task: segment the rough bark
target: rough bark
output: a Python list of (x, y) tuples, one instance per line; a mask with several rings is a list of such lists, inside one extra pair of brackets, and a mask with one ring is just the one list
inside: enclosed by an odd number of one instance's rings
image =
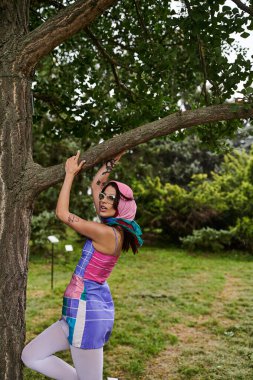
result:
[(0, 256), (1, 260), (0, 281), (0, 327), (1, 331), (0, 360), (0, 379), (9, 380), (18, 380), (22, 378), (22, 365), (20, 359), (20, 354), (23, 347), (25, 336), (25, 314), (28, 252), (32, 209), (32, 203), (26, 202), (26, 195), (22, 188), (22, 181), (26, 168), (27, 163), (32, 159), (32, 138), (31, 134), (32, 128), (31, 85), (30, 81), (24, 78), (20, 78), (18, 73), (11, 70), (10, 63), (15, 55), (15, 51), (7, 51), (3, 48), (8, 44), (16, 40), (18, 36), (27, 33), (29, 1), (23, 0), (18, 2), (5, 0), (1, 2), (0, 25), (0, 130), (0, 208), (1, 212), (0, 223)]
[[(205, 108), (183, 112), (178, 112), (156, 121), (146, 124), (114, 137), (96, 146), (91, 148), (80, 157), (86, 160), (84, 171), (104, 160), (111, 158), (123, 150), (129, 149), (157, 137), (165, 136), (183, 128), (190, 128), (198, 125), (221, 121), (236, 119), (245, 119), (253, 117), (253, 108), (248, 108), (249, 104), (236, 104), (223, 104), (225, 105), (210, 106)], [(64, 163), (47, 168), (44, 168), (37, 164), (33, 163), (27, 172), (27, 178), (25, 182), (34, 183), (33, 187), (35, 195), (48, 187), (62, 181), (65, 173), (64, 168)]]
[(86, 1), (80, 0), (62, 10), (54, 17), (45, 22), (35, 30), (18, 40), (16, 48), (17, 52), (17, 58), (13, 63), (14, 70), (26, 75), (27, 76), (31, 75), (36, 65), (42, 58), (63, 42), (73, 35), (89, 25), (100, 15), (113, 4), (117, 2), (117, 0), (88, 0)]
[(27, 194), (22, 187), (22, 179), (26, 170), (26, 165), (31, 159), (31, 116), (30, 91), (30, 82), (23, 79), (0, 78), (1, 97), (0, 102), (0, 208), (1, 212), (0, 223), (0, 256), (1, 260), (0, 281), (0, 327), (1, 331), (0, 368), (0, 379), (16, 380), (21, 379), (21, 369), (20, 354), (25, 340), (25, 305), (27, 274), (27, 268), (30, 227), (33, 204), (27, 201)]

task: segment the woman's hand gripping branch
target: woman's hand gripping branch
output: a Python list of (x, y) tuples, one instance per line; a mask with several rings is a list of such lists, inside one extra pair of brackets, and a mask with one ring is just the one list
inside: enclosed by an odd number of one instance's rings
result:
[(80, 151), (78, 150), (76, 155), (71, 157), (67, 159), (65, 166), (65, 177), (60, 194), (59, 195), (57, 204), (56, 209), (56, 215), (59, 219), (64, 220), (66, 219), (66, 214), (69, 218), (73, 218), (72, 214), (69, 213), (69, 205), (70, 193), (72, 185), (74, 178), (79, 172), (82, 168), (85, 162), (85, 161), (78, 162), (80, 155)]
[(80, 151), (78, 150), (76, 155), (71, 157), (67, 159), (65, 166), (65, 171), (66, 175), (72, 175), (74, 176), (78, 174), (78, 173), (82, 168), (86, 161), (85, 160), (81, 161), (78, 165), (78, 161), (80, 156)]

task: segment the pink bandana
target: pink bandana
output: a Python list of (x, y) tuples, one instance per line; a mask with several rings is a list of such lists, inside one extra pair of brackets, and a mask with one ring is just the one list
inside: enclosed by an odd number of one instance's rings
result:
[(134, 220), (136, 214), (137, 206), (135, 201), (134, 198), (132, 189), (124, 183), (113, 180), (109, 182), (113, 182), (116, 183), (121, 193), (128, 198), (130, 198), (133, 200), (125, 200), (122, 196), (120, 199), (117, 210), (118, 212), (116, 216), (116, 218), (123, 218), (129, 220)]

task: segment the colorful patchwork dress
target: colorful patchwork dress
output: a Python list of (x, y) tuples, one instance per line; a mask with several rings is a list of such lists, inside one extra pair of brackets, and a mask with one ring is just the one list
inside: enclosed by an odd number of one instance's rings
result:
[[(118, 256), (105, 254), (95, 250), (91, 240), (89, 238), (84, 245), (81, 257), (72, 276), (71, 280), (65, 291), (63, 299), (62, 317), (67, 323), (69, 327), (69, 333), (68, 340), (71, 345), (77, 347), (84, 349), (92, 349), (101, 348), (108, 340), (112, 331), (114, 320), (114, 305), (109, 287), (106, 281), (110, 274), (118, 259)], [(114, 229), (115, 238), (116, 234)]]

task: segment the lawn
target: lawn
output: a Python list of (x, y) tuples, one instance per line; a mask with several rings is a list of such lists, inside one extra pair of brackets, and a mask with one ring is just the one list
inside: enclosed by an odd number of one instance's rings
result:
[[(252, 283), (253, 257), (232, 252), (225, 255), (202, 253), (193, 255), (179, 249), (145, 247), (136, 255), (123, 253), (108, 282), (115, 302), (116, 316), (113, 333), (109, 342), (104, 349), (104, 380), (108, 376), (128, 380), (174, 380), (178, 379), (253, 380), (253, 332)], [(81, 252), (81, 244), (75, 244), (74, 252), (60, 255), (59, 251), (64, 249), (59, 248), (55, 264), (55, 286), (52, 292), (50, 288), (50, 260), (43, 258), (31, 258), (29, 268), (27, 310), (26, 316), (27, 324), (27, 342), (60, 317), (61, 309), (62, 295)], [(46, 378), (26, 368), (23, 375), (26, 380)], [(62, 352), (59, 356), (72, 363), (68, 352)]]

